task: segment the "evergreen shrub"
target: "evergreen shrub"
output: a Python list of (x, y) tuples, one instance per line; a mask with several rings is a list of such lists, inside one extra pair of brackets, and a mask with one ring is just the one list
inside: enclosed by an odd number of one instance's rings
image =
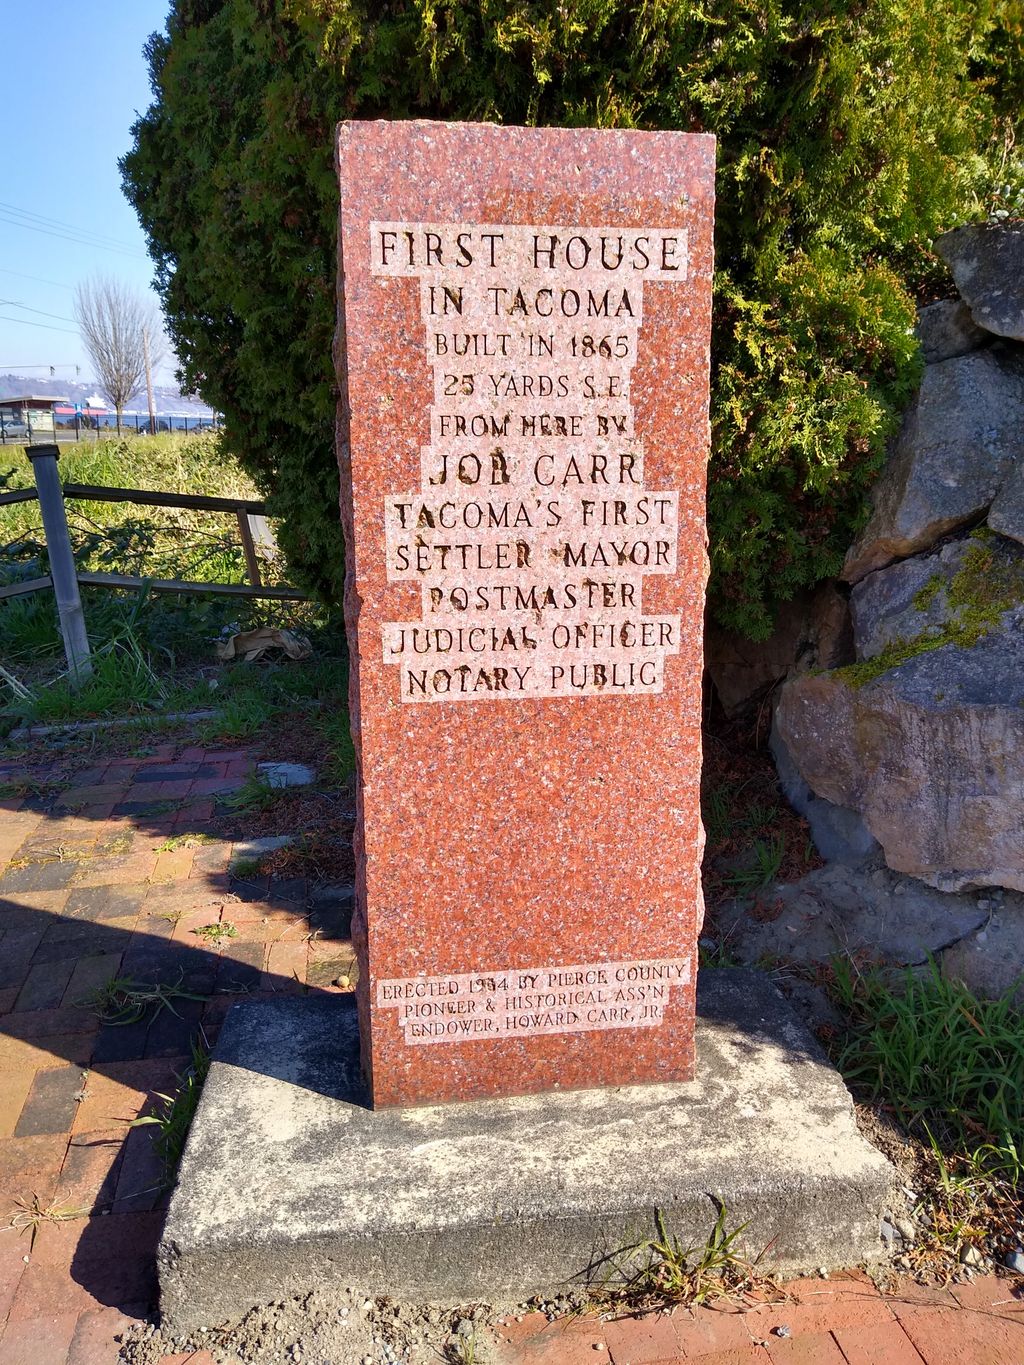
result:
[(134, 127), (134, 146), (122, 162), (126, 189), (149, 234), (158, 282), (186, 381), (226, 414), (228, 440), (285, 522), (281, 541), (299, 579), (337, 601), (344, 573), (334, 454), (335, 187), (332, 128), (342, 118), (415, 117), (711, 131), (720, 139), (709, 509), (712, 563), (711, 608), (719, 621), (756, 639), (769, 632), (776, 604), (835, 571), (863, 513), (865, 494), (920, 370), (913, 327), (915, 299), (947, 287), (929, 245), (937, 232), (993, 211), (1020, 212), (1021, 160), (1012, 138), (1022, 100), (1021, 0), (329, 0), (173, 0), (167, 28), (147, 45), (155, 100)]

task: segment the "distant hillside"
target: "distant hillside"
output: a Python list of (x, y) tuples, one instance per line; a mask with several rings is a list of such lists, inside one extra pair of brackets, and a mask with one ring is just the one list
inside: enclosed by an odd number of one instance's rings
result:
[[(86, 405), (87, 399), (99, 393), (100, 389), (96, 382), (85, 383), (53, 378), (28, 377), (9, 373), (0, 375), (0, 403), (6, 398), (28, 394), (66, 396), (71, 402)], [(198, 398), (185, 396), (174, 385), (154, 385), (154, 398), (158, 416), (182, 416), (208, 418), (212, 416), (212, 409)], [(128, 405), (127, 412), (147, 412), (146, 394), (144, 388)]]

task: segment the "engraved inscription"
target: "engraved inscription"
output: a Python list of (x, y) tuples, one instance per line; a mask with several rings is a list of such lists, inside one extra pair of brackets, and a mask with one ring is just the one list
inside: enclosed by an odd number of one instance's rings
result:
[(655, 1027), (663, 1022), (673, 987), (688, 984), (691, 978), (690, 957), (535, 968), (377, 981), (376, 1006), (397, 1009), (406, 1043), (418, 1045), (622, 1028)]
[(675, 574), (679, 533), (677, 493), (645, 486), (643, 445), (635, 430), (630, 380), (642, 331), (645, 283), (686, 285), (688, 273), (686, 229), (387, 223), (370, 224), (371, 269), (376, 276), (418, 281), (424, 343), (434, 379), (429, 443), (421, 449), (421, 487), (384, 500), (388, 580), (420, 585), (421, 619), (383, 625), (384, 660), (398, 666), (402, 702), (620, 695), (662, 691), (666, 657), (680, 650), (680, 621), (675, 615), (644, 615), (641, 602), (644, 576)]

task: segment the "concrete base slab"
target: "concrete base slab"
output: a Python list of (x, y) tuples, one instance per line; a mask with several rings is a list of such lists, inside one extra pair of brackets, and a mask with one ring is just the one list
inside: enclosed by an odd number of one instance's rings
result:
[(226, 1019), (190, 1136), (159, 1252), (162, 1312), (176, 1331), (217, 1325), (261, 1303), (330, 1286), (361, 1285), (374, 1294), (460, 1300), (513, 1298), (606, 1277), (617, 1254), (654, 1236), (657, 1210), (684, 1245), (703, 1245), (724, 1202), (729, 1227), (747, 1223), (742, 1249), (751, 1256), (769, 1247), (764, 1263), (783, 1270), (847, 1265), (879, 1256), (879, 1221), (895, 1172), (858, 1133), (849, 1093), (812, 1038), (764, 976), (752, 971), (704, 970), (699, 983), (698, 1075), (694, 1082), (560, 1093), (405, 1110), (372, 1111), (366, 1107), (358, 1066), (358, 1026), (350, 998), (290, 998), (235, 1006)]

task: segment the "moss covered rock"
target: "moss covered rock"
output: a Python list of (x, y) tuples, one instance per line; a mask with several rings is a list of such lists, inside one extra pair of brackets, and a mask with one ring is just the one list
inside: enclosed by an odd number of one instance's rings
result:
[(802, 778), (824, 800), (859, 812), (868, 830), (881, 843), (888, 866), (945, 891), (995, 885), (1024, 891), (1024, 611), (1003, 628), (987, 634), (970, 647), (950, 642), (914, 655), (866, 680), (854, 679), (846, 669), (791, 680), (782, 690), (776, 716), (777, 729)]

